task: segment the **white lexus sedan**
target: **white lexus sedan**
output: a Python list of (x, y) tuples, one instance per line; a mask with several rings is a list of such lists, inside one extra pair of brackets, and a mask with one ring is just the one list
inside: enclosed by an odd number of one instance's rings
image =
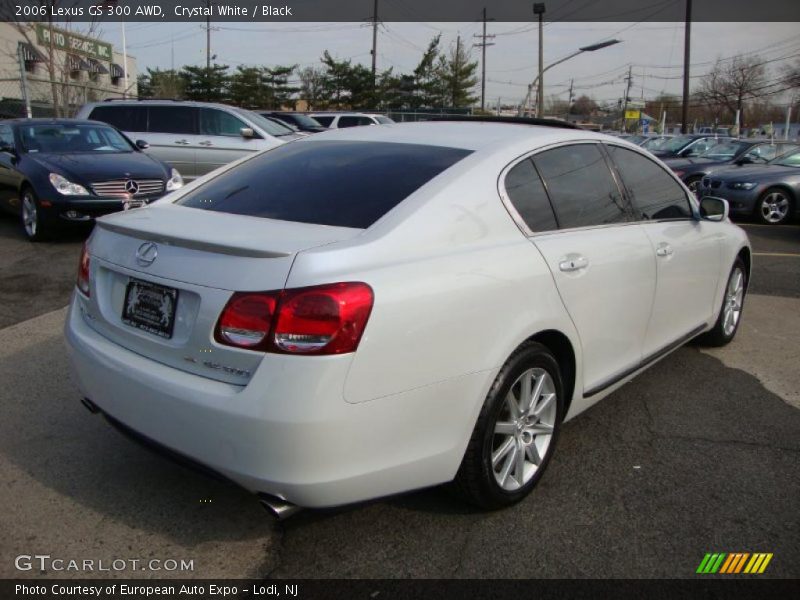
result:
[(563, 422), (581, 412), (678, 347), (696, 337), (713, 346), (730, 342), (737, 331), (751, 267), (751, 251), (745, 232), (728, 222), (726, 201), (715, 198), (696, 199), (670, 170), (642, 149), (620, 140), (569, 127), (491, 122), (432, 122), (355, 128), (320, 134), (243, 159), (146, 207), (101, 218), (85, 247), (65, 330), (71, 358), (86, 406), (138, 439), (211, 470), (258, 494), (275, 512), (285, 515), (300, 507), (334, 506), (449, 482), (472, 503), (494, 509), (519, 501), (536, 485), (551, 458)]

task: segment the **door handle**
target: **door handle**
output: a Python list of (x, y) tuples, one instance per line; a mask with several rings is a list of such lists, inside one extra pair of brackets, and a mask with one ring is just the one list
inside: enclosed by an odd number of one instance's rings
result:
[(208, 141), (202, 141), (204, 142), (199, 142), (199, 145), (204, 146), (211, 146), (213, 145), (212, 142)]
[(176, 139), (175, 144), (183, 145), (187, 145), (190, 143), (186, 140), (185, 139), (181, 140), (177, 140)]
[(664, 243), (659, 245), (656, 251), (656, 254), (661, 257), (665, 257), (670, 256), (674, 253), (673, 248), (668, 244)]
[(564, 260), (559, 263), (559, 269), (564, 272), (570, 272), (579, 270), (587, 267), (589, 263), (588, 259), (582, 256), (579, 256), (574, 258)]

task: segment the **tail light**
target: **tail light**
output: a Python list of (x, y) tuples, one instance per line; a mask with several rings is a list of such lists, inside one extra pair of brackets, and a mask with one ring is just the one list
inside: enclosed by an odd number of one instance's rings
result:
[(277, 302), (278, 295), (274, 293), (235, 293), (229, 301), (219, 320), (215, 334), (216, 340), (220, 343), (244, 348), (257, 349), (262, 349), (267, 339), (270, 329)]
[(348, 353), (356, 350), (368, 320), (374, 300), (372, 289), (365, 283), (352, 282), (332, 284), (265, 293), (235, 293), (225, 307), (215, 330), (215, 338), (218, 343), (231, 346), (280, 353), (325, 355)]
[(76, 284), (79, 291), (85, 295), (90, 297), (90, 260), (86, 242), (84, 243), (79, 262), (79, 266)]

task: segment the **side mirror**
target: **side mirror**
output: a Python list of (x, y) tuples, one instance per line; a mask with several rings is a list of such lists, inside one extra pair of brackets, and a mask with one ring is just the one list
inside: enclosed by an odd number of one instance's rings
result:
[(702, 219), (718, 222), (724, 221), (728, 218), (729, 212), (729, 205), (727, 200), (721, 198), (710, 196), (706, 196), (701, 199), (700, 204), (700, 215)]
[(753, 158), (748, 156), (747, 156), (743, 156), (741, 157), (735, 161), (735, 164), (740, 166), (742, 165), (749, 164), (753, 164), (754, 162)]
[(250, 139), (255, 138), (255, 133), (253, 129), (245, 127), (240, 129), (240, 133), (242, 137), (246, 139)]
[(15, 148), (13, 145), (6, 142), (0, 142), (0, 152), (10, 154), (16, 157), (17, 153)]
[(141, 150), (144, 150), (149, 148), (150, 147), (149, 143), (144, 140), (139, 139), (135, 143), (136, 147)]

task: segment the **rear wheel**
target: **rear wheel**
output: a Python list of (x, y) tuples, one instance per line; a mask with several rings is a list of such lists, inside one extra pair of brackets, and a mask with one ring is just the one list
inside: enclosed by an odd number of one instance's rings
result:
[(469, 501), (486, 509), (496, 509), (516, 503), (529, 493), (541, 477), (553, 453), (563, 415), (563, 386), (559, 367), (553, 355), (542, 345), (532, 342), (524, 345), (513, 354), (502, 368), (486, 398), (455, 481), (456, 489)]
[(778, 188), (769, 188), (761, 195), (756, 204), (756, 216), (762, 223), (766, 224), (777, 225), (786, 223), (790, 219), (792, 202), (788, 194), (785, 190)]
[(32, 188), (26, 186), (22, 191), (21, 196), (21, 223), (25, 234), (28, 239), (35, 242), (42, 241), (48, 239), (51, 233), (51, 229), (49, 221), (42, 211), (40, 205)]
[(702, 180), (702, 175), (697, 176), (693, 176), (686, 179), (685, 183), (691, 192), (697, 195), (698, 189)]
[(723, 346), (732, 341), (738, 329), (747, 287), (747, 273), (745, 265), (741, 258), (737, 258), (731, 270), (723, 298), (723, 302), (718, 319), (712, 329), (698, 338), (700, 344), (710, 346)]

